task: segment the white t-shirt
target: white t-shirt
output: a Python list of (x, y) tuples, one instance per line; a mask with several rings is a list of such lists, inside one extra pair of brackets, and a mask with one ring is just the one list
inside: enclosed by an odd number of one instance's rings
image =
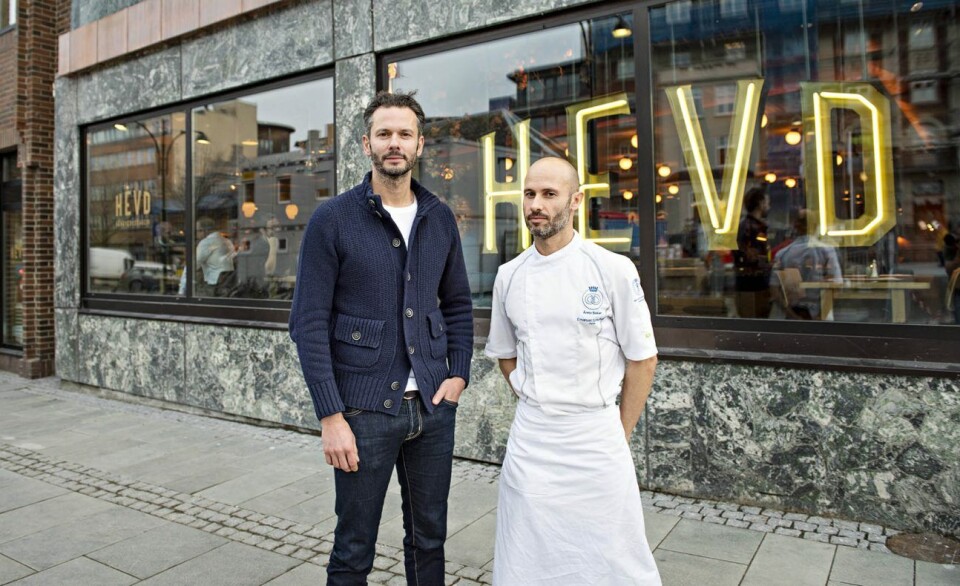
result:
[(521, 398), (539, 405), (545, 412), (557, 414), (590, 411), (614, 404), (620, 391), (625, 369), (625, 359), (639, 361), (657, 354), (651, 319), (636, 268), (630, 259), (583, 240), (576, 232), (572, 241), (562, 249), (545, 257), (532, 246), (499, 269), (494, 286), (489, 334), (485, 354), (492, 358), (518, 358), (517, 367), (510, 377), (511, 385)]
[[(383, 205), (384, 209), (388, 212), (400, 231), (405, 244), (409, 249), (409, 237), (417, 210), (417, 202), (415, 197), (412, 204), (404, 207), (396, 207)], [(412, 368), (409, 372), (405, 391), (417, 390), (418, 388)]]

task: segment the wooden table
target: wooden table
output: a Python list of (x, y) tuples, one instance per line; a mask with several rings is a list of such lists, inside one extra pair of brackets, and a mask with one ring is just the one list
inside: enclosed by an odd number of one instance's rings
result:
[(911, 275), (884, 275), (879, 277), (854, 277), (846, 278), (843, 282), (823, 281), (805, 281), (800, 283), (800, 288), (806, 290), (820, 290), (820, 316), (830, 315), (833, 309), (835, 299), (889, 299), (892, 306), (892, 323), (906, 323), (906, 292), (913, 290), (928, 290), (931, 286), (929, 282), (914, 281)]

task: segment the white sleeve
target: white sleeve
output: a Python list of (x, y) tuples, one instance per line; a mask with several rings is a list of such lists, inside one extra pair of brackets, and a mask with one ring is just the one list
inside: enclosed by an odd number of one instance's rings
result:
[(487, 339), (487, 343), (485, 347), (485, 355), (491, 358), (498, 359), (516, 358), (517, 354), (517, 342), (513, 325), (505, 313), (505, 300), (503, 296), (503, 274), (501, 270), (496, 277), (493, 293), (489, 333)]
[(632, 261), (624, 257), (619, 257), (613, 266), (615, 270), (612, 278), (610, 298), (616, 335), (622, 351), (627, 359), (634, 361), (640, 361), (656, 355), (657, 351), (649, 308), (646, 302), (637, 270)]

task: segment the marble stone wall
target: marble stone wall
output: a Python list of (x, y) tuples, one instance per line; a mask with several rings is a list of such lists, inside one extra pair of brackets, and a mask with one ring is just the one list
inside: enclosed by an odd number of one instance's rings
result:
[[(460, 0), (439, 11), (436, 2), (410, 0), (382, 3), (369, 0), (301, 0), (253, 20), (237, 23), (84, 74), (57, 80), (55, 199), (57, 370), (63, 379), (163, 400), (312, 429), (318, 427), (300, 372), (295, 349), (285, 331), (80, 314), (79, 227), (79, 125), (180, 101), (334, 63), (338, 154), (337, 175), (341, 189), (358, 182), (370, 166), (358, 143), (363, 132), (362, 108), (376, 90), (376, 52), (590, 2), (586, 0)], [(960, 532), (960, 389), (955, 379), (884, 375), (662, 360), (653, 393), (632, 445), (640, 484), (651, 489), (873, 521), (902, 528)], [(456, 451), (459, 456), (494, 462), (502, 460), (516, 400), (494, 362), (483, 357), (479, 339), (472, 368), (472, 382), (459, 410)], [(80, 0), (74, 3), (75, 27), (134, 2)]]
[(71, 27), (75, 29), (138, 3), (143, 0), (74, 0), (72, 4), (71, 19)]

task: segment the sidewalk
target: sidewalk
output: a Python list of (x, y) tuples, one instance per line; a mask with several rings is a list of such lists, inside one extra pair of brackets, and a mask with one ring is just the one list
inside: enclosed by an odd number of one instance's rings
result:
[[(323, 461), (319, 437), (209, 418), (60, 389), (57, 379), (30, 381), (0, 373), (0, 583), (85, 585), (142, 584), (323, 585), (334, 525), (332, 471)], [(918, 562), (881, 551), (887, 532), (878, 526), (816, 518), (645, 493), (647, 534), (666, 585), (808, 584), (917, 585), (960, 585), (960, 567)], [(447, 584), (490, 583), (499, 467), (456, 460), (450, 499)], [(402, 530), (399, 488), (394, 482), (387, 496), (371, 584), (403, 585)]]

